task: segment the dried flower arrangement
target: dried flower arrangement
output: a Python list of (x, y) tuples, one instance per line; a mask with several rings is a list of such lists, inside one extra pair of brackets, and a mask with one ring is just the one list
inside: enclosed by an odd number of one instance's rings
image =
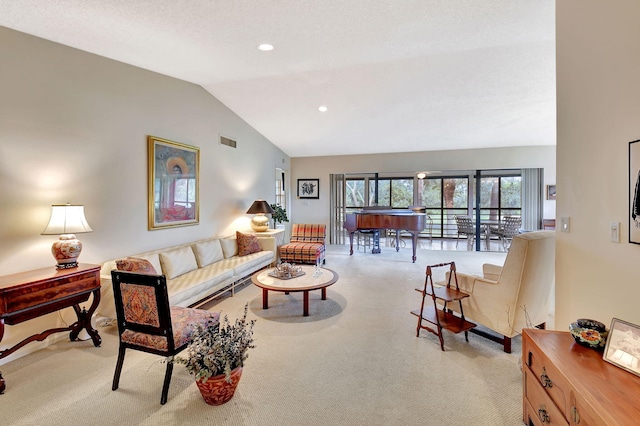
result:
[(172, 361), (180, 364), (184, 364), (189, 372), (194, 375), (196, 380), (200, 379), (204, 382), (212, 376), (224, 374), (227, 382), (231, 382), (231, 373), (235, 368), (243, 366), (248, 356), (247, 351), (251, 348), (255, 348), (253, 336), (253, 328), (256, 320), (247, 321), (248, 303), (244, 306), (244, 315), (232, 325), (225, 314), (222, 323), (209, 323), (204, 326), (197, 323), (191, 342), (185, 350), (182, 355), (175, 356)]

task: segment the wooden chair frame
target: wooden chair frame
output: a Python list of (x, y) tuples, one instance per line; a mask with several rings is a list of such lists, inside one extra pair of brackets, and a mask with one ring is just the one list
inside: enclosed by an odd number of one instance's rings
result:
[[(126, 349), (132, 349), (167, 357), (175, 355), (187, 347), (188, 341), (177, 347), (174, 340), (173, 327), (171, 319), (171, 310), (168, 297), (166, 277), (162, 275), (141, 274), (114, 270), (112, 274), (112, 279), (118, 326), (119, 344), (118, 357), (111, 390), (118, 390), (120, 377), (124, 361)], [(125, 317), (124, 306), (122, 296), (122, 284), (132, 284), (154, 288), (156, 303), (158, 326), (146, 325), (129, 321)], [(122, 341), (121, 337), (126, 330), (166, 338), (166, 350), (147, 347)], [(173, 368), (173, 362), (166, 362), (166, 368), (161, 397), (161, 404), (166, 404)]]

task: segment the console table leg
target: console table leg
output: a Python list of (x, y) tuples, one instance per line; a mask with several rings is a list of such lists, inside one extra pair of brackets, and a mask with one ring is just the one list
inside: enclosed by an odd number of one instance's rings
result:
[(81, 309), (79, 305), (72, 305), (78, 319), (78, 321), (70, 326), (70, 332), (69, 337), (71, 341), (75, 341), (77, 339), (78, 335), (82, 329), (85, 329), (91, 338), (95, 347), (100, 347), (102, 340), (97, 331), (92, 327), (91, 320), (94, 312), (99, 304), (100, 298), (100, 293), (99, 288), (93, 291), (93, 300), (88, 312), (85, 308)]

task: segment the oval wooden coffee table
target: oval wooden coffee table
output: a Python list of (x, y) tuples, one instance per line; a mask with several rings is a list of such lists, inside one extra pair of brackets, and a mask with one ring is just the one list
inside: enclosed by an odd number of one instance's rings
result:
[(321, 268), (322, 274), (314, 276), (315, 267), (308, 265), (300, 265), (305, 274), (298, 277), (287, 279), (282, 279), (268, 275), (274, 268), (270, 268), (256, 273), (251, 277), (251, 282), (262, 289), (263, 303), (263, 309), (268, 309), (268, 291), (277, 291), (286, 293), (293, 292), (303, 292), (303, 316), (309, 316), (309, 291), (321, 289), (322, 300), (326, 300), (326, 288), (336, 282), (339, 278), (337, 273), (327, 268)]

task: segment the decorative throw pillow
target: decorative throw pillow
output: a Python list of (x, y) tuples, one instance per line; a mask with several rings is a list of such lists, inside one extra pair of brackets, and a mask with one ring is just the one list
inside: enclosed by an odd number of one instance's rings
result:
[(156, 270), (153, 266), (148, 260), (139, 258), (132, 257), (128, 257), (128, 258), (116, 260), (116, 265), (118, 270), (123, 271), (139, 273), (157, 274)]
[(148, 260), (154, 268), (156, 270), (157, 274), (161, 274), (162, 273), (162, 269), (160, 261), (159, 254), (157, 253), (153, 253), (151, 254), (140, 254), (132, 256), (128, 256), (130, 257), (134, 257), (136, 258)]
[(238, 249), (238, 256), (243, 256), (254, 253), (259, 252), (262, 250), (259, 244), (257, 236), (250, 234), (244, 234), (240, 232), (236, 232), (236, 237)]

